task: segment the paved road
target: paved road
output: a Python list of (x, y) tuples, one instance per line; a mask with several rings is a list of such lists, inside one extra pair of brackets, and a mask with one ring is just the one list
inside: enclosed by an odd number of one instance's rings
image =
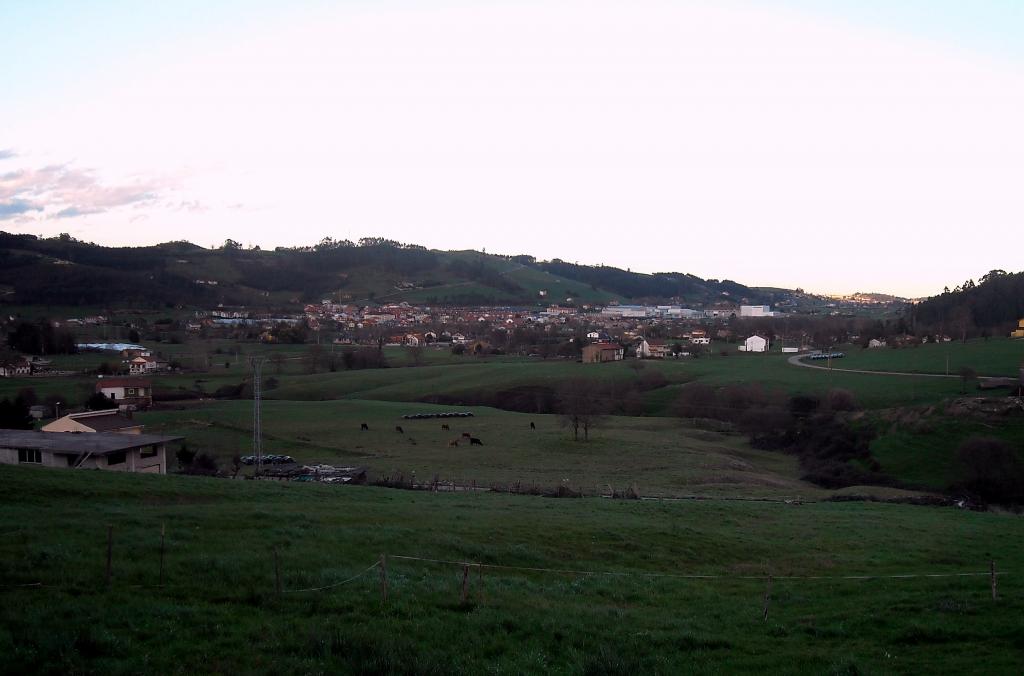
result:
[(814, 364), (810, 364), (802, 361), (802, 358), (810, 355), (794, 355), (788, 359), (790, 364), (806, 368), (847, 373), (857, 373), (877, 375), (906, 376), (940, 378), (960, 378), (960, 375), (953, 375), (926, 373), (898, 372), (855, 369), (831, 368)]

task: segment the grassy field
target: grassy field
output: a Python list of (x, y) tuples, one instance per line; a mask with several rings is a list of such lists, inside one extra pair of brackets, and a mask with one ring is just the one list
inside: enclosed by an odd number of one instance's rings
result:
[[(341, 347), (322, 346), (322, 362), (314, 374), (308, 359), (310, 345), (270, 345), (219, 340), (193, 340), (183, 344), (160, 344), (156, 352), (198, 371), (154, 377), (158, 390), (169, 392), (180, 390), (212, 392), (225, 385), (237, 385), (250, 376), (250, 356), (265, 357), (264, 378), (275, 378), (277, 387), (266, 392), (268, 398), (291, 400), (365, 399), (416, 401), (435, 394), (475, 401), (479, 394), (529, 385), (555, 387), (568, 378), (582, 377), (605, 383), (634, 381), (640, 374), (627, 362), (586, 366), (572, 361), (503, 356), (481, 358), (454, 355), (447, 349), (427, 348), (420, 353), (423, 366), (414, 369), (411, 351), (401, 347), (385, 347), (385, 356), (394, 368), (356, 371), (328, 371), (327, 362), (332, 353), (337, 361)], [(860, 405), (870, 409), (935, 403), (961, 394), (960, 380), (834, 372), (799, 368), (788, 363), (787, 354), (743, 355), (724, 347), (730, 356), (722, 356), (717, 345), (712, 357), (645, 362), (645, 372), (659, 371), (670, 383), (669, 387), (645, 393), (646, 411), (651, 415), (671, 414), (671, 405), (684, 383), (696, 381), (717, 386), (751, 382), (785, 393), (822, 393), (834, 387), (851, 390)], [(944, 372), (946, 352), (951, 355), (950, 370), (956, 374), (961, 364), (971, 364), (980, 375), (1012, 374), (1024, 355), (1024, 342), (994, 339), (889, 350), (849, 349), (847, 359), (835, 361), (834, 367), (874, 370), (906, 370), (912, 372)], [(22, 387), (33, 387), (41, 396), (64, 393), (68, 401), (80, 404), (91, 390), (92, 377), (74, 378), (25, 378), (0, 380), (0, 397), (13, 395)], [(57, 368), (93, 369), (103, 361), (118, 361), (117, 355), (89, 353), (55, 358)], [(269, 361), (275, 353), (284, 356), (280, 364)]]
[[(468, 357), (461, 364), (414, 369), (393, 369), (315, 374), (298, 380), (282, 380), (279, 388), (266, 394), (269, 398), (299, 400), (350, 398), (413, 401), (434, 394), (456, 396), (528, 385), (556, 386), (568, 378), (582, 377), (600, 382), (627, 381), (640, 377), (628, 362), (593, 365), (560, 360), (514, 359), (503, 361), (477, 361)], [(692, 360), (646, 361), (644, 370), (658, 371), (678, 387), (687, 382), (698, 381), (717, 386), (739, 383), (755, 383), (787, 393), (822, 393), (834, 387), (851, 390), (862, 407), (873, 408), (930, 403), (959, 395), (961, 384), (957, 379), (934, 379), (820, 371), (792, 366), (784, 355), (738, 355), (716, 356)], [(652, 413), (666, 413), (666, 404), (679, 394), (669, 391), (648, 393)]]
[[(719, 502), (660, 503), (593, 499), (563, 500), (493, 494), (437, 494), (375, 489), (66, 471), (0, 466), (0, 510), (5, 524), (0, 542), (0, 596), (0, 671), (7, 673), (410, 673), (578, 674), (697, 673), (1018, 673), (1024, 654), (1024, 520), (1006, 515), (867, 503), (786, 504)], [(461, 567), (402, 560), (397, 555), (508, 566), (621, 573), (599, 576), (493, 568), (471, 569), (467, 603), (460, 603)], [(274, 595), (273, 547), (279, 551), (282, 588), (291, 590), (335, 584), (359, 573), (388, 553), (388, 601), (381, 600), (378, 569), (330, 590)], [(980, 572), (976, 577), (837, 579), (842, 576)], [(1007, 574), (999, 579), (999, 601), (991, 600), (987, 571), (990, 558)], [(158, 589), (160, 526), (167, 525), (165, 586)], [(112, 584), (104, 586), (107, 524), (113, 525)], [(763, 619), (767, 572), (774, 574), (767, 622)], [(641, 574), (723, 576), (712, 580), (652, 577)], [(40, 581), (42, 588), (11, 587)]]
[[(800, 470), (793, 456), (752, 449), (741, 436), (696, 429), (677, 419), (608, 417), (587, 442), (574, 442), (555, 416), (527, 415), (474, 406), (475, 418), (441, 420), (402, 420), (403, 413), (445, 411), (452, 407), (386, 402), (344, 400), (321, 402), (265, 402), (263, 412), (266, 453), (290, 454), (299, 461), (370, 466), (373, 476), (401, 474), (425, 482), (435, 476), (462, 485), (520, 484), (550, 489), (562, 484), (589, 494), (609, 493), (608, 486), (621, 491), (633, 484), (645, 495), (708, 495), (816, 499), (832, 493), (799, 480)], [(248, 454), (251, 442), (251, 404), (240, 400), (136, 415), (149, 431), (186, 435), (190, 448), (214, 453), (226, 463), (234, 453)], [(482, 440), (484, 446), (447, 445), (465, 431)], [(899, 492), (875, 487), (855, 487), (845, 491), (889, 496)], [(360, 432), (361, 422), (369, 424), (370, 431)], [(452, 431), (442, 431), (441, 422), (449, 423)]]
[(846, 352), (847, 357), (834, 363), (834, 367), (886, 371), (949, 374), (957, 375), (962, 367), (969, 367), (981, 376), (1017, 376), (1019, 367), (1024, 366), (1024, 340), (1014, 340), (1006, 338), (994, 338), (989, 340), (973, 339), (965, 342), (932, 343), (897, 349), (892, 348), (866, 349), (851, 346)]
[(922, 418), (911, 425), (879, 424), (881, 433), (871, 446), (872, 455), (881, 463), (882, 471), (912, 484), (943, 491), (956, 481), (961, 471), (956, 454), (958, 447), (970, 437), (994, 437), (1008, 442), (1024, 461), (1024, 421), (1017, 417), (1000, 421), (996, 424), (980, 420), (951, 418), (941, 412)]

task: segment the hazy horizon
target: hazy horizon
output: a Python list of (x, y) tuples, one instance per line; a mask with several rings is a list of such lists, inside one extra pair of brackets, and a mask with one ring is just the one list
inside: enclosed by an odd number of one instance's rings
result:
[(45, 0), (0, 6), (0, 21), (9, 28), (0, 59), (16, 66), (0, 70), (0, 230), (49, 236), (62, 232), (104, 245), (138, 245), (185, 239), (210, 248), (229, 238), (267, 248), (373, 235), (443, 250), (471, 249), (609, 265), (647, 273), (666, 271), (823, 293), (883, 292), (908, 297), (930, 296), (994, 269), (1016, 270), (1024, 199), (1024, 137), (1018, 129), (1024, 114), (1024, 10), (996, 0), (975, 3), (783, 0), (707, 2), (644, 0), (635, 3), (402, 1), (326, 3), (222, 0), (126, 9), (112, 0), (77, 3)]

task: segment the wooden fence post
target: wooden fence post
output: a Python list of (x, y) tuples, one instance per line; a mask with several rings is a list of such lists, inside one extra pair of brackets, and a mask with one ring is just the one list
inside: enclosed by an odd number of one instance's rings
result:
[(994, 560), (990, 560), (990, 576), (991, 594), (993, 600), (997, 600), (997, 578), (995, 565)]
[(380, 569), (380, 576), (382, 600), (385, 604), (388, 599), (387, 563), (385, 554), (381, 554), (379, 567)]
[(468, 602), (468, 587), (469, 569), (469, 565), (464, 563), (463, 566), (463, 575), (461, 593), (461, 603), (464, 605)]
[(164, 587), (164, 573), (165, 551), (165, 523), (161, 523), (161, 530), (160, 552), (159, 569), (159, 586)]
[(764, 602), (763, 621), (767, 621), (769, 613), (769, 606), (771, 597), (772, 583), (773, 579), (770, 573), (767, 578), (767, 584), (764, 598)]
[(478, 597), (481, 603), (486, 601), (485, 591), (483, 579), (483, 564), (478, 564), (478, 582), (479, 590)]
[(106, 559), (105, 582), (107, 587), (111, 586), (112, 574), (112, 546), (113, 538), (112, 536), (113, 530), (112, 524), (108, 526), (108, 531), (107, 546)]
[(275, 591), (279, 598), (282, 592), (281, 583), (280, 565), (277, 547), (273, 547), (273, 553), (275, 573)]

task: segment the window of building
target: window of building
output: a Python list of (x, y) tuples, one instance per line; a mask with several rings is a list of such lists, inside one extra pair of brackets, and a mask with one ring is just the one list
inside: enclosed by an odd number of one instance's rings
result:
[(42, 460), (41, 451), (37, 449), (18, 449), (18, 463), (30, 463), (41, 464)]
[(157, 446), (154, 446), (141, 449), (140, 452), (140, 457), (144, 458), (148, 458), (155, 457), (158, 453)]
[(107, 465), (115, 465), (124, 464), (126, 461), (126, 452), (124, 451), (117, 452), (111, 453), (107, 456)]
[(128, 388), (126, 394), (129, 395), (135, 395), (136, 393), (136, 389), (134, 388)]

